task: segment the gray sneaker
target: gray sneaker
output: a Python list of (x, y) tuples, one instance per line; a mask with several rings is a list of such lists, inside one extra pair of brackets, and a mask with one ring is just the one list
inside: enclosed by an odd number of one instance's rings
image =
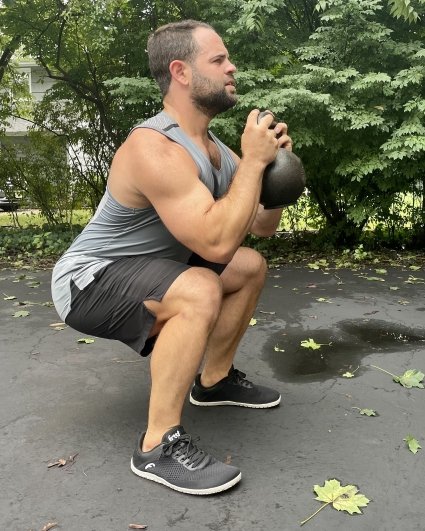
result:
[(162, 484), (177, 491), (189, 494), (204, 495), (218, 493), (230, 488), (240, 481), (241, 473), (238, 468), (222, 463), (196, 446), (190, 435), (186, 433), (182, 426), (176, 426), (165, 433), (160, 444), (147, 453), (141, 451), (144, 432), (139, 438), (131, 462), (131, 470), (139, 476)]

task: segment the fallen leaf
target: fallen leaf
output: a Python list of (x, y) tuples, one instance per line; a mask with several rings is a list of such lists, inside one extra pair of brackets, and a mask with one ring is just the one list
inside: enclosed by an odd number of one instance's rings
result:
[(352, 409), (357, 409), (361, 415), (370, 416), (377, 416), (377, 414), (375, 410), (364, 408), (363, 409), (356, 407), (352, 407)]
[(79, 453), (75, 453), (77, 454), (72, 455), (67, 459), (61, 458), (54, 462), (49, 463), (47, 466), (49, 468), (56, 466), (59, 468), (63, 467), (66, 465), (72, 465), (75, 461), (75, 460)]
[(399, 290), (401, 288), (394, 286), (390, 286), (389, 289), (393, 291)]
[(81, 338), (77, 340), (77, 344), (78, 343), (90, 344), (95, 342), (95, 340), (91, 338)]
[(333, 303), (328, 299), (326, 298), (321, 297), (323, 298), (317, 298), (316, 301), (321, 302)]
[(398, 300), (400, 301), (396, 301), (401, 305), (406, 305), (410, 304), (410, 302), (405, 300)]
[(416, 454), (421, 447), (419, 444), (419, 443), (413, 436), (409, 434), (403, 439), (406, 443), (408, 447), (409, 450), (414, 454)]
[(249, 323), (249, 326), (255, 326), (257, 323), (257, 319), (253, 318), (252, 317)]
[(376, 281), (385, 282), (385, 279), (384, 279), (380, 277), (366, 277), (362, 276), (361, 278), (364, 278), (370, 281)]
[(411, 269), (413, 271), (417, 271), (421, 269), (421, 267), (419, 266), (412, 265), (408, 267), (410, 268), (408, 269)]
[(378, 274), (386, 274), (387, 272), (387, 270), (385, 269), (375, 269), (375, 272)]
[(315, 342), (312, 338), (307, 339), (309, 340), (302, 340), (300, 343), (301, 346), (305, 348), (309, 348), (315, 350), (320, 349), (322, 345), (323, 346), (329, 346), (333, 343), (323, 344), (319, 344)]
[(139, 524), (129, 524), (128, 528), (129, 527), (131, 529), (147, 529), (147, 525)]
[(424, 279), (419, 277), (415, 277), (411, 275), (409, 275), (409, 277), (407, 281), (405, 281), (405, 283), (412, 284), (425, 284), (425, 283)]
[(391, 376), (396, 383), (400, 383), (403, 386), (407, 388), (417, 387), (418, 388), (424, 388), (424, 385), (421, 383), (425, 375), (422, 372), (415, 369), (410, 369), (406, 371), (402, 376), (397, 376), (386, 370), (380, 367), (374, 365), (370, 365), (370, 366), (379, 370)]
[(56, 322), (58, 323), (53, 323), (48, 326), (52, 327), (64, 326), (66, 324), (63, 322)]
[(57, 522), (52, 522), (54, 523), (48, 523), (43, 527), (41, 531), (48, 531), (59, 525)]
[(278, 345), (275, 345), (274, 347), (274, 351), (279, 352), (285, 352), (285, 350), (278, 347)]
[(30, 312), (25, 310), (21, 310), (14, 313), (13, 316), (14, 318), (27, 317), (30, 313)]
[(318, 286), (314, 284), (310, 284), (305, 287), (310, 288), (315, 288)]
[(321, 510), (331, 504), (337, 511), (345, 511), (352, 515), (353, 514), (363, 514), (359, 507), (366, 507), (370, 500), (363, 495), (358, 493), (358, 488), (353, 485), (342, 486), (337, 479), (326, 480), (324, 486), (314, 485), (314, 492), (318, 495), (315, 499), (324, 503), (315, 513), (301, 523), (301, 526), (307, 522)]
[(232, 456), (231, 455), (227, 455), (225, 460), (225, 464), (231, 464), (232, 460)]
[(6, 301), (11, 300), (15, 300), (16, 298), (16, 296), (8, 296), (5, 294), (4, 293), (5, 297), (2, 299)]
[(67, 460), (62, 458), (54, 462), (49, 463), (47, 466), (49, 468), (53, 467), (54, 466), (58, 466), (58, 468), (66, 465), (67, 461)]
[(321, 347), (321, 345), (316, 343), (312, 338), (307, 339), (309, 340), (302, 340), (300, 344), (301, 346), (305, 348), (309, 348), (314, 350), (322, 348)]
[(397, 376), (393, 377), (393, 380), (398, 383), (407, 388), (414, 388), (412, 387), (420, 388), (424, 388), (424, 385), (421, 383), (425, 375), (422, 372), (415, 369), (411, 369), (406, 371), (402, 376)]
[(363, 409), (361, 409), (360, 412), (361, 415), (372, 416), (377, 416), (376, 412), (374, 410), (365, 408)]
[(343, 374), (342, 375), (343, 377), (348, 378), (353, 378), (354, 376), (354, 374), (348, 371)]

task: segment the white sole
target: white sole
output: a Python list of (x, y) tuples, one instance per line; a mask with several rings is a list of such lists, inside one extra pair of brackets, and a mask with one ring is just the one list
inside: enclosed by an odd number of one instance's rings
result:
[(198, 406), (204, 407), (213, 406), (236, 406), (252, 408), (259, 409), (271, 408), (279, 405), (281, 401), (281, 396), (276, 401), (268, 403), (260, 404), (238, 403), (239, 402), (229, 401), (205, 402), (200, 402), (196, 400), (190, 395), (189, 399), (191, 404)]
[(174, 485), (168, 482), (164, 479), (154, 474), (144, 471), (142, 471), (135, 467), (133, 463), (133, 459), (132, 458), (130, 463), (132, 472), (140, 477), (151, 480), (166, 486), (172, 489), (183, 493), (195, 495), (205, 495), (218, 493), (226, 490), (230, 488), (236, 484), (241, 480), (242, 475), (241, 473), (236, 477), (230, 481), (224, 484), (219, 486), (206, 489), (198, 490), (185, 488)]

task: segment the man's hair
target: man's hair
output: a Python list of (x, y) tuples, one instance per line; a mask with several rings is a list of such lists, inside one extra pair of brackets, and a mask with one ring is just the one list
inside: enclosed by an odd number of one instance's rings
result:
[(198, 50), (198, 46), (193, 36), (194, 30), (201, 27), (215, 30), (208, 24), (203, 22), (192, 20), (185, 20), (180, 22), (170, 23), (160, 27), (148, 38), (147, 48), (151, 73), (157, 82), (163, 96), (167, 95), (171, 80), (171, 75), (169, 70), (169, 66), (172, 61), (177, 60), (192, 62), (196, 56)]

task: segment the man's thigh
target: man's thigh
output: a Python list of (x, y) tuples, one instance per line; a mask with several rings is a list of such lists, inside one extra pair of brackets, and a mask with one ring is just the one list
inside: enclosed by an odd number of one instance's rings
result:
[(165, 295), (172, 283), (184, 272), (190, 267), (185, 264), (158, 258), (142, 257), (122, 258), (104, 268), (95, 275), (95, 280), (84, 289), (80, 290), (73, 284), (71, 288), (72, 293), (71, 310), (66, 319), (66, 323), (73, 328), (87, 334), (121, 341), (141, 354), (155, 322), (155, 317), (146, 306), (144, 302), (148, 299), (160, 301)]

